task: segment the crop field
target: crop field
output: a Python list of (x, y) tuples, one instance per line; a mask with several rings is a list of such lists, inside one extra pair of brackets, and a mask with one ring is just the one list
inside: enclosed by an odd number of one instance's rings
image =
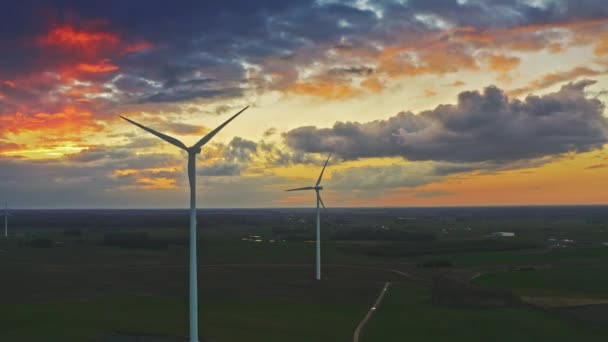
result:
[[(599, 304), (606, 300), (608, 248), (602, 246), (607, 219), (597, 213), (558, 211), (541, 219), (524, 210), (520, 218), (499, 211), (413, 210), (341, 210), (328, 214), (322, 242), (323, 281), (314, 281), (314, 243), (310, 240), (313, 218), (309, 210), (210, 211), (201, 213), (199, 252), (200, 327), (203, 341), (352, 341), (353, 333), (387, 281), (393, 285), (363, 331), (362, 341), (402, 341), (405, 333), (413, 341), (465, 341), (607, 340), (608, 330), (595, 319), (605, 314), (605, 307)], [(16, 212), (12, 237), (0, 240), (0, 341), (115, 341), (113, 333), (165, 337), (162, 341), (183, 341), (188, 331), (188, 250), (184, 216), (182, 211), (70, 212), (49, 211), (36, 213)], [(431, 300), (441, 275), (467, 284), (471, 278), (478, 289), (470, 293), (474, 301), (487, 302), (483, 289), (508, 291), (523, 299), (505, 307), (445, 306)], [(488, 236), (507, 227), (517, 232), (514, 239), (496, 239)], [(548, 245), (549, 239), (568, 239), (576, 242), (556, 249)], [(458, 300), (459, 294), (447, 294)]]
[(412, 341), (539, 341), (545, 340), (558, 341), (604, 341), (608, 335), (608, 328), (564, 317), (536, 309), (523, 307), (517, 308), (449, 308), (434, 306), (429, 301), (429, 289), (406, 285), (396, 285), (388, 293), (384, 301), (371, 321), (365, 335), (365, 341), (375, 341), (394, 342), (403, 341), (403, 335)]

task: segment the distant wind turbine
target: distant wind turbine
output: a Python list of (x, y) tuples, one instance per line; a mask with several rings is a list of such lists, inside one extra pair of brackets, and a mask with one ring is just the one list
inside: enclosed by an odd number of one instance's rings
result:
[(196, 219), (196, 167), (195, 163), (196, 155), (201, 153), (202, 146), (212, 139), (217, 133), (249, 107), (247, 106), (202, 138), (195, 144), (189, 147), (177, 139), (151, 129), (122, 116), (121, 118), (146, 131), (180, 148), (188, 153), (188, 175), (190, 187), (190, 254), (189, 277), (189, 318), (190, 342), (198, 342), (198, 299), (197, 276), (197, 247), (196, 228), (197, 224)]
[(325, 210), (326, 208), (320, 196), (320, 190), (324, 189), (320, 185), (324, 171), (331, 156), (329, 155), (324, 165), (316, 183), (315, 186), (304, 187), (285, 190), (286, 191), (315, 190), (317, 199), (316, 204), (316, 279), (319, 280), (321, 279), (321, 258), (320, 235), (320, 209), (319, 204), (321, 204)]

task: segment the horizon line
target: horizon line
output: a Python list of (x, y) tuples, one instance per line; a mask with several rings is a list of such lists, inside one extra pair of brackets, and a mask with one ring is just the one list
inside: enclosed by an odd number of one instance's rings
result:
[[(329, 210), (336, 209), (417, 209), (464, 208), (507, 208), (538, 207), (597, 207), (608, 206), (608, 203), (600, 203), (596, 204), (516, 204), (494, 205), (443, 205), (431, 206), (425, 205), (415, 206), (340, 206), (330, 207)], [(174, 207), (131, 207), (127, 208), (111, 207), (12, 207), (11, 210), (189, 210), (188, 208)], [(296, 207), (213, 207), (197, 208), (197, 210), (265, 210), (288, 209), (312, 209), (306, 206), (300, 206)]]

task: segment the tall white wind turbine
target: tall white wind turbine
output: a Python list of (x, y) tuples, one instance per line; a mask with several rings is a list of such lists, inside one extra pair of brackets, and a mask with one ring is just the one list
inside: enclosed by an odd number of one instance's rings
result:
[(197, 247), (196, 228), (197, 224), (196, 219), (196, 167), (195, 163), (196, 155), (201, 153), (202, 146), (212, 139), (217, 133), (249, 107), (247, 106), (202, 138), (195, 144), (190, 147), (188, 147), (179, 140), (144, 126), (129, 119), (121, 116), (121, 118), (146, 131), (187, 152), (188, 154), (188, 175), (190, 187), (190, 250), (189, 273), (189, 326), (190, 342), (198, 342), (198, 299), (197, 276)]
[(319, 204), (321, 204), (325, 210), (326, 208), (320, 196), (320, 191), (324, 189), (320, 185), (322, 178), (323, 174), (331, 155), (329, 155), (324, 165), (316, 183), (315, 186), (290, 189), (284, 191), (315, 190), (316, 194), (316, 252), (316, 279), (319, 280), (321, 279), (321, 262), (320, 229), (320, 209)]

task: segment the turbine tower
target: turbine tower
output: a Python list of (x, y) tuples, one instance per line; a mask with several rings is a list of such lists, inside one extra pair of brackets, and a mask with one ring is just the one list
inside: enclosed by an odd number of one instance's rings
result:
[(6, 237), (8, 237), (8, 218), (9, 214), (8, 209), (8, 205), (7, 201), (5, 201), (5, 205), (4, 216), (5, 220), (4, 235)]
[(201, 153), (201, 148), (229, 123), (249, 107), (247, 106), (202, 138), (195, 144), (189, 147), (177, 139), (151, 129), (122, 116), (121, 118), (146, 131), (187, 152), (188, 156), (188, 174), (190, 189), (190, 239), (189, 282), (189, 328), (190, 342), (198, 342), (198, 299), (197, 276), (197, 247), (196, 228), (197, 224), (196, 219), (196, 167), (195, 163), (196, 155)]
[(319, 204), (321, 204), (325, 210), (326, 208), (320, 196), (320, 191), (324, 189), (320, 185), (322, 178), (323, 174), (331, 155), (329, 155), (324, 165), (316, 183), (315, 186), (290, 189), (284, 191), (315, 190), (316, 194), (316, 252), (316, 279), (319, 280), (321, 279), (321, 257), (320, 234), (320, 209)]

